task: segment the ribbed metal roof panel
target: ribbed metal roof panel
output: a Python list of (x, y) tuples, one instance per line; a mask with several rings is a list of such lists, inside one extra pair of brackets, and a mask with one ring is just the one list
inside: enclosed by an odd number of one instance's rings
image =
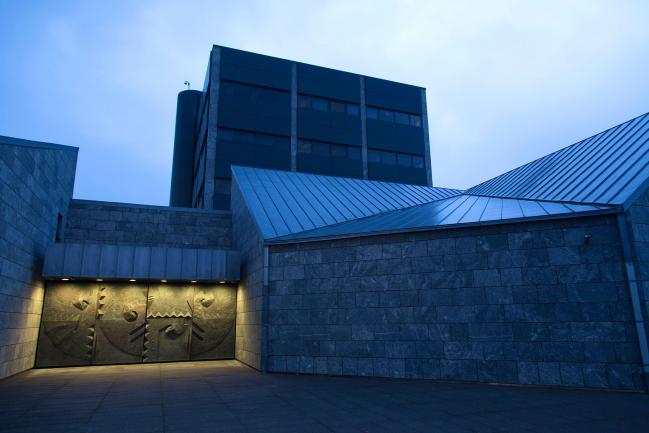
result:
[(544, 201), (487, 197), (464, 194), (420, 205), (332, 225), (277, 238), (275, 241), (302, 241), (328, 238), (396, 232), (402, 231), (447, 228), (453, 226), (487, 224), (562, 216), (572, 216), (576, 214), (584, 214), (611, 212), (617, 210), (615, 206), (581, 204), (567, 204)]
[(641, 186), (645, 185), (649, 175), (649, 112), (586, 139), (489, 180), (467, 190), (468, 194), (496, 197), (584, 203), (626, 205)]
[(238, 186), (249, 209), (257, 223), (262, 235), (266, 239), (297, 233), (335, 224), (432, 202), (461, 194), (459, 190), (347, 178), (255, 168), (232, 166), (233, 179)]

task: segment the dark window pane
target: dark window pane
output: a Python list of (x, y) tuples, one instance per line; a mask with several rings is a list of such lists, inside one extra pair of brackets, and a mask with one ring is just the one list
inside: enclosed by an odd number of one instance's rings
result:
[(404, 154), (397, 154), (397, 163), (399, 166), (410, 167), (412, 164), (412, 159), (410, 155)]
[(255, 143), (260, 145), (267, 146), (272, 146), (273, 144), (273, 137), (267, 135), (259, 134), (255, 136)]
[(368, 150), (368, 161), (377, 163), (381, 161), (380, 154), (380, 152), (378, 151), (372, 150)]
[(310, 108), (310, 106), (311, 98), (307, 96), (303, 95), (299, 95), (298, 98), (298, 107), (301, 108)]
[(376, 108), (368, 107), (367, 106), (366, 115), (368, 119), (378, 119), (378, 111)]
[(332, 101), (330, 103), (330, 107), (331, 111), (336, 112), (344, 113), (345, 111), (345, 104), (343, 103)]
[(360, 160), (361, 158), (361, 149), (356, 147), (348, 147), (347, 149), (348, 157), (349, 159), (356, 160)]
[(423, 157), (419, 156), (414, 156), (412, 157), (413, 161), (413, 167), (418, 168), (424, 168), (424, 161)]
[(384, 164), (396, 165), (396, 154), (392, 152), (388, 152), (382, 151), (381, 154), (381, 162)]
[(359, 106), (355, 104), (347, 104), (346, 106), (347, 114), (354, 116), (358, 116), (359, 114)]
[(323, 99), (317, 98), (312, 98), (311, 105), (312, 108), (319, 111), (328, 111), (328, 101)]
[(254, 143), (254, 136), (250, 133), (239, 131), (235, 133), (236, 141), (242, 142), (245, 143)]
[(417, 127), (421, 127), (421, 116), (417, 115), (410, 115), (410, 125), (413, 126)]
[(396, 112), (394, 113), (395, 123), (406, 125), (409, 125), (409, 115), (405, 113)]
[(279, 137), (275, 136), (273, 140), (274, 144), (274, 147), (281, 150), (285, 150), (288, 148), (290, 141), (288, 138), (284, 137)]
[(329, 156), (329, 145), (326, 143), (313, 142), (312, 144), (311, 142), (312, 153), (315, 155), (325, 156)]
[(392, 122), (394, 121), (394, 114), (392, 111), (384, 110), (380, 110), (379, 112), (379, 116), (380, 120)]
[(307, 141), (299, 141), (298, 144), (298, 152), (304, 154), (310, 154), (311, 152), (311, 143)]
[(335, 157), (346, 157), (346, 148), (345, 146), (335, 145), (331, 145), (331, 155)]
[[(219, 130), (219, 138), (220, 140), (229, 141), (233, 141), (234, 139), (234, 132), (230, 130)], [(204, 135), (207, 136), (207, 135), (208, 134)]]

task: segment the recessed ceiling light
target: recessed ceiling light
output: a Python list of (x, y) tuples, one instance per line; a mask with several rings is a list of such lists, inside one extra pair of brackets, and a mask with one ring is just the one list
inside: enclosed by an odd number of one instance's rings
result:
[(69, 281), (69, 278), (61, 278), (61, 281)]

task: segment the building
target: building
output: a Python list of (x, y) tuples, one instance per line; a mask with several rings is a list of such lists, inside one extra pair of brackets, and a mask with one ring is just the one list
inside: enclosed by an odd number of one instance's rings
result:
[(646, 391), (649, 356), (646, 319), (649, 309), (649, 112), (464, 191), (421, 185), (233, 164), (230, 169), (230, 209), (163, 207), (71, 199), (77, 148), (0, 137), (1, 218), (0, 247), (0, 354), (0, 378), (35, 367), (235, 358), (263, 372), (392, 377)]
[(172, 182), (170, 200), (171, 206), (225, 209), (229, 207), (231, 183), (231, 164), (357, 178), (426, 185), (432, 185), (425, 92), (423, 88), (218, 46), (214, 46), (210, 54), (203, 91), (187, 90), (179, 94), (178, 101)]

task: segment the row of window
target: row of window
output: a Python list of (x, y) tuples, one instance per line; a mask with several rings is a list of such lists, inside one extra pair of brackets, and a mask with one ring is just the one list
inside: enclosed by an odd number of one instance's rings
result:
[(290, 141), (288, 137), (279, 136), (242, 131), (220, 128), (218, 138), (221, 141), (226, 141), (260, 145), (270, 147), (275, 146), (277, 147), (288, 146)]
[(397, 152), (382, 151), (374, 150), (368, 150), (368, 162), (373, 163), (380, 163), (390, 165), (396, 165), (404, 167), (424, 168), (424, 159), (422, 156), (406, 154)]
[(308, 96), (306, 95), (298, 95), (298, 108), (308, 108), (320, 111), (327, 111), (343, 113), (354, 116), (359, 116), (360, 109), (358, 104), (348, 103), (322, 98)]
[(312, 141), (298, 140), (298, 153), (303, 154), (308, 154), (327, 157), (347, 158), (353, 160), (361, 160), (361, 149), (357, 147), (334, 144), (316, 141)]
[(367, 110), (366, 114), (368, 119), (378, 120), (417, 127), (421, 127), (422, 123), (422, 120), (420, 115), (411, 114), (407, 113), (370, 107), (367, 107)]

